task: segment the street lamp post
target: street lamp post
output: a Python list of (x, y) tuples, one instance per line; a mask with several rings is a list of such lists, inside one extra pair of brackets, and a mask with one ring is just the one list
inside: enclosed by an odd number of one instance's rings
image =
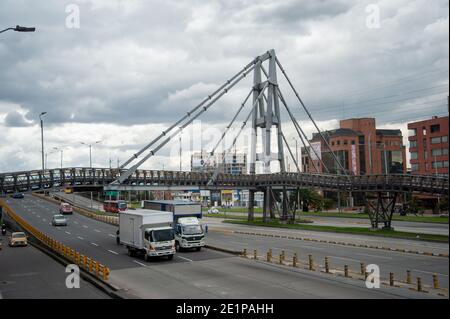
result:
[(42, 161), (42, 171), (46, 170), (45, 169), (44, 152), (44, 145), (43, 128), (43, 121), (42, 117), (48, 113), (46, 112), (42, 112), (39, 116), (40, 121), (41, 133), (41, 143)]
[(89, 167), (92, 168), (92, 146), (102, 142), (101, 140), (99, 141), (97, 141), (92, 144), (88, 144), (83, 142), (79, 142), (83, 145), (85, 145), (89, 147), (89, 159), (90, 157), (89, 163), (90, 163)]
[(179, 170), (181, 173), (182, 169), (182, 131), (180, 131), (179, 138)]
[(18, 25), (15, 27), (11, 27), (0, 31), (0, 33), (2, 33), (11, 30), (19, 32), (35, 32), (35, 28), (33, 27), (23, 27)]
[(62, 148), (54, 147), (52, 148), (56, 151), (60, 151), (61, 155), (60, 160), (60, 167), (62, 170), (63, 166), (63, 150)]

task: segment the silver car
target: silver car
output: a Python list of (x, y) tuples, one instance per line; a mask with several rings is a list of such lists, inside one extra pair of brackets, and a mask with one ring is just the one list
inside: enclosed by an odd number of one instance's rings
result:
[(55, 226), (67, 226), (67, 220), (65, 216), (60, 214), (56, 214), (58, 215), (54, 215), (52, 219), (52, 225)]

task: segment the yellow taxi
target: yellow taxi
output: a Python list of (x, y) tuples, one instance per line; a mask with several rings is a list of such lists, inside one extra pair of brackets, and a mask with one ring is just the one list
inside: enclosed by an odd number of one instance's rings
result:
[(27, 246), (27, 237), (25, 233), (21, 232), (13, 232), (11, 235), (9, 242), (9, 246), (13, 247), (22, 246)]

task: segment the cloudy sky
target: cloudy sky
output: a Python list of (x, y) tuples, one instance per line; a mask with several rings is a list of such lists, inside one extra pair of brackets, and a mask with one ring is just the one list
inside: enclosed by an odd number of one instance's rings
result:
[[(87, 166), (89, 162), (89, 149), (79, 143), (101, 142), (93, 147), (93, 165), (98, 166), (115, 166), (126, 159), (215, 90), (255, 57), (273, 48), (303, 99), (322, 129), (337, 128), (340, 118), (376, 116), (380, 128), (401, 128), (406, 137), (406, 122), (446, 114), (449, 71), (449, 16), (448, 0), (386, 0), (382, 1), (332, 0), (325, 1), (289, 0), (276, 1), (262, 0), (185, 0), (79, 0), (65, 1), (1, 0), (0, 5), (0, 30), (17, 25), (37, 27), (35, 33), (4, 32), (0, 37), (0, 172), (35, 169), (41, 166), (39, 114), (45, 110), (45, 143), (48, 167), (59, 167), (61, 154), (53, 148), (64, 149), (63, 166)], [(240, 83), (202, 117), (200, 127), (202, 144), (196, 148), (208, 149), (219, 136), (251, 88), (251, 75)], [(178, 168), (178, 137), (146, 164), (144, 168)], [(314, 129), (279, 72), (280, 86), (291, 109), (309, 136)], [(183, 150), (191, 149), (196, 137), (189, 136), (193, 129), (190, 125), (183, 135)], [(283, 127), (292, 147), (295, 133), (283, 112)], [(183, 169), (189, 169), (189, 152), (183, 151)], [(248, 112), (248, 104), (236, 123), (237, 129)], [(245, 142), (238, 141), (238, 149)]]

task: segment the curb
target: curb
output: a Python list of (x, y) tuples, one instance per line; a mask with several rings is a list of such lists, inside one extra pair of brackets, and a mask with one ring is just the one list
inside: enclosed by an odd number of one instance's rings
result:
[[(334, 276), (357, 280), (366, 280), (364, 274), (360, 272), (336, 268), (330, 268), (327, 264), (327, 257), (325, 257), (325, 264), (323, 264), (319, 261), (316, 262), (312, 261), (312, 264), (298, 260), (298, 255), (294, 254), (292, 261), (287, 259), (283, 252), (278, 256), (273, 256), (270, 249), (266, 256), (258, 254), (257, 250), (250, 250), (244, 249), (244, 251), (240, 253), (240, 257), (246, 259), (270, 265), (280, 266), (287, 269), (297, 269), (308, 270), (312, 272), (317, 272)], [(435, 287), (428, 285), (423, 285), (421, 290), (417, 290), (414, 283), (410, 282), (409, 283), (402, 280), (394, 280), (390, 283), (389, 279), (384, 278), (380, 278), (380, 283), (386, 287), (405, 288), (422, 293), (427, 293), (432, 292), (436, 295), (448, 298), (448, 288), (443, 288)], [(348, 275), (345, 275), (346, 270)], [(268, 259), (270, 255), (270, 260)]]
[[(80, 268), (80, 277), (94, 286), (109, 296), (115, 299), (124, 299), (123, 297), (116, 293), (116, 291), (120, 291), (122, 289), (102, 280), (98, 279), (94, 277), (90, 274), (86, 272), (83, 268)], [(34, 247), (64, 266), (71, 264), (66, 259), (34, 242), (30, 241), (29, 243)]]
[(217, 246), (205, 245), (205, 249), (206, 248), (222, 252), (238, 256), (240, 256), (242, 252), (238, 251), (231, 250), (229, 249), (218, 247)]
[(355, 247), (383, 250), (401, 252), (401, 253), (420, 254), (426, 256), (438, 257), (445, 258), (449, 258), (449, 254), (441, 253), (437, 253), (416, 251), (380, 246), (374, 246), (363, 244), (348, 243), (342, 242), (338, 242), (331, 240), (321, 240), (313, 238), (303, 237), (296, 237), (285, 235), (277, 235), (266, 233), (245, 232), (243, 231), (229, 230), (232, 232), (238, 234), (250, 235), (255, 236), (270, 237), (284, 239), (288, 239), (308, 241), (339, 245)]
[[(115, 292), (121, 290), (121, 289), (107, 282), (95, 277), (91, 274), (81, 267), (79, 267), (80, 271), (80, 277), (94, 286), (109, 296), (116, 299), (125, 299), (119, 295)], [(64, 257), (53, 251), (44, 245), (42, 245), (36, 237), (32, 234), (27, 232), (33, 239), (27, 242), (32, 246), (64, 266), (71, 264), (71, 262)], [(21, 226), (10, 217), (14, 224), (10, 224), (10, 228), (19, 230), (24, 231)]]

